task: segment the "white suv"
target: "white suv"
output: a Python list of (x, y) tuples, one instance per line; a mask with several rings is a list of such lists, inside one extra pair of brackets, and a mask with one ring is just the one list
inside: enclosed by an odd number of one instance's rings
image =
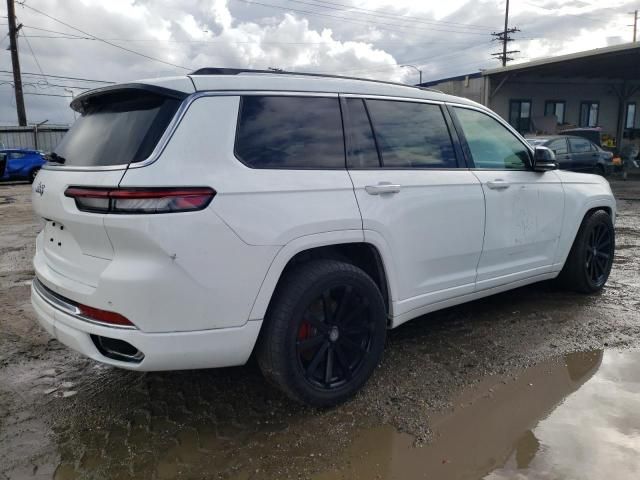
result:
[(324, 76), (223, 69), (202, 69), (188, 76), (150, 80), (98, 89), (79, 96), (70, 104), (81, 116), (37, 176), (33, 189), (33, 207), (46, 223), (37, 240), (32, 302), (41, 325), (61, 342), (93, 359), (118, 367), (144, 371), (221, 367), (245, 364), (254, 350), (264, 374), (294, 399), (321, 407), (347, 399), (366, 382), (381, 358), (387, 330), (425, 313), (560, 275), (567, 285), (586, 293), (602, 289), (613, 260), (615, 203), (607, 181), (598, 176), (558, 171), (551, 151), (533, 147), (493, 112), (473, 102), (434, 91), (381, 82)]

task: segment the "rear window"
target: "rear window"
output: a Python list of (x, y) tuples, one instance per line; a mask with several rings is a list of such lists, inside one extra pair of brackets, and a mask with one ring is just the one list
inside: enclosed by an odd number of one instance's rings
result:
[(345, 167), (345, 158), (344, 143), (340, 109), (338, 98), (288, 96), (243, 96), (241, 103), (235, 149), (236, 155), (243, 163), (252, 168), (332, 169)]
[(90, 99), (81, 116), (56, 148), (54, 153), (65, 159), (64, 166), (106, 166), (127, 164), (141, 161), (149, 157), (179, 107), (181, 100), (139, 90), (129, 90), (104, 94), (94, 99)]

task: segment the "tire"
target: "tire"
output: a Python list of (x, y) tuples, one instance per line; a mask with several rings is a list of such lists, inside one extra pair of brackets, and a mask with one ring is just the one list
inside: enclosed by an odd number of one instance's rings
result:
[(40, 169), (39, 168), (35, 168), (29, 173), (29, 177), (28, 178), (30, 183), (33, 183)]
[(596, 164), (593, 169), (593, 173), (601, 176), (604, 177), (606, 176), (606, 171), (604, 166), (600, 164)]
[(295, 401), (315, 407), (329, 407), (343, 402), (355, 394), (367, 381), (380, 361), (385, 343), (387, 322), (385, 303), (376, 283), (360, 268), (342, 261), (324, 259), (310, 261), (293, 268), (281, 281), (269, 307), (256, 349), (256, 358), (265, 377)]
[(566, 288), (582, 293), (592, 293), (600, 291), (604, 286), (611, 271), (615, 249), (615, 232), (610, 215), (604, 211), (598, 210), (585, 217), (579, 229), (568, 257), (559, 277), (560, 284)]

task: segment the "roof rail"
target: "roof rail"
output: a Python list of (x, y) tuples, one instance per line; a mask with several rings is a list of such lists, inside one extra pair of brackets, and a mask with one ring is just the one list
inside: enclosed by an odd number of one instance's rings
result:
[(290, 75), (340, 79), (347, 80), (353, 80), (364, 81), (399, 86), (414, 88), (440, 93), (443, 93), (436, 89), (414, 85), (365, 78), (344, 76), (328, 74), (286, 71), (278, 69), (270, 70), (234, 68), (213, 67), (205, 67), (197, 70), (187, 75), (235, 75), (247, 73), (267, 74)]

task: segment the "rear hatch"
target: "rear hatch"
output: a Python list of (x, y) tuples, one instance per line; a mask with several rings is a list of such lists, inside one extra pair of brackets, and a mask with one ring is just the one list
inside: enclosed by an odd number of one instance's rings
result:
[(100, 275), (114, 255), (104, 224), (104, 214), (78, 210), (74, 199), (64, 195), (69, 187), (110, 187), (117, 188), (129, 165), (153, 158), (154, 150), (161, 146), (163, 137), (187, 93), (146, 85), (126, 85), (119, 87), (107, 87), (76, 98), (71, 106), (81, 114), (77, 121), (48, 158), (48, 162), (39, 173), (33, 185), (32, 198), (34, 211), (44, 219), (44, 228), (38, 237), (35, 263), (38, 274), (45, 281), (70, 290), (80, 290), (96, 286)]

